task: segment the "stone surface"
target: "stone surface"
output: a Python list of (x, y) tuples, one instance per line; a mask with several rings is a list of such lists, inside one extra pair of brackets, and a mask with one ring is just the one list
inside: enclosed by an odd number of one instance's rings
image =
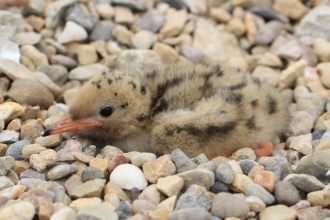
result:
[(298, 212), (294, 209), (283, 205), (275, 205), (277, 206), (272, 206), (268, 207), (260, 213), (260, 219), (262, 220), (271, 219), (269, 220), (282, 219), (294, 220), (296, 217), (296, 213)]
[(53, 165), (57, 162), (58, 158), (58, 157), (55, 151), (51, 149), (50, 149), (42, 151), (38, 154), (32, 154), (30, 157), (30, 161), (31, 167), (35, 169), (36, 171), (41, 172), (45, 170), (47, 166), (49, 166)]
[(174, 195), (178, 195), (180, 192), (184, 184), (184, 182), (182, 178), (177, 176), (166, 176), (168, 177), (160, 178), (158, 179), (157, 184), (157, 189), (169, 197), (173, 196)]
[(96, 197), (100, 197), (104, 186), (106, 181), (103, 179), (95, 179), (86, 182), (73, 188), (70, 193), (70, 197), (74, 199), (81, 198)]
[(188, 188), (186, 192), (179, 196), (179, 197), (176, 204), (175, 210), (184, 209), (182, 208), (200, 207), (204, 208), (207, 210), (211, 209), (212, 201), (213, 197), (207, 192), (205, 188), (198, 185), (193, 185), (192, 185)]
[(89, 205), (80, 209), (77, 213), (77, 218), (78, 220), (89, 219), (94, 219), (105, 220), (109, 219), (118, 220), (118, 215), (114, 211), (103, 205)]
[(145, 162), (142, 166), (143, 167), (144, 175), (147, 180), (152, 183), (156, 183), (159, 178), (164, 177), (171, 175), (173, 175), (175, 172), (175, 166), (173, 162), (165, 155), (158, 158), (156, 160), (150, 161)]
[(123, 189), (131, 190), (134, 186), (135, 187), (141, 190), (145, 188), (147, 185), (147, 181), (143, 174), (141, 170), (135, 166), (130, 164), (124, 164), (117, 166), (113, 171), (110, 176), (110, 181), (111, 181)]
[(208, 190), (214, 183), (215, 179), (215, 177), (214, 173), (206, 169), (201, 168), (197, 168), (197, 169), (186, 171), (176, 175), (180, 177), (184, 180), (184, 187), (185, 189), (190, 187), (192, 184), (196, 184), (204, 187)]

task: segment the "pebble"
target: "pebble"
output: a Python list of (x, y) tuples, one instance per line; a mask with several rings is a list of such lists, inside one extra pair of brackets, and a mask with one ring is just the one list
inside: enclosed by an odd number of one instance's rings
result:
[(76, 217), (77, 215), (77, 220), (91, 219), (106, 220), (110, 219), (117, 220), (118, 220), (118, 216), (115, 211), (114, 211), (103, 205), (97, 205), (93, 204), (91, 205), (85, 206), (78, 211)]
[(245, 196), (255, 196), (261, 199), (267, 206), (272, 205), (275, 201), (275, 197), (271, 194), (264, 188), (261, 186), (257, 184), (249, 184), (246, 188), (245, 194), (247, 195)]
[(96, 167), (90, 166), (86, 168), (82, 171), (81, 176), (83, 181), (86, 182), (90, 180), (97, 179), (104, 179), (105, 177), (103, 172), (99, 169)]
[(221, 23), (227, 23), (231, 18), (232, 17), (230, 13), (224, 9), (220, 7), (214, 7), (210, 8), (210, 14), (211, 18), (212, 18)]
[(89, 164), (92, 159), (94, 159), (94, 157), (86, 154), (87, 153), (81, 152), (74, 152), (74, 157), (75, 159), (87, 164)]
[(146, 179), (143, 174), (141, 170), (135, 166), (130, 164), (124, 164), (117, 166), (110, 175), (110, 181), (111, 181), (116, 184), (123, 189), (131, 190), (134, 186), (140, 190), (146, 188), (148, 184)]
[(117, 166), (118, 166), (122, 164), (128, 164), (130, 162), (128, 158), (122, 154), (118, 154), (118, 155), (109, 161), (108, 166), (108, 170), (110, 174)]
[(255, 43), (258, 44), (268, 44), (274, 40), (277, 35), (281, 32), (283, 28), (283, 24), (281, 22), (277, 21), (270, 21), (267, 23), (257, 31), (255, 38)]
[(219, 165), (216, 170), (216, 178), (221, 182), (227, 184), (232, 184), (235, 178), (235, 173), (229, 163), (225, 162)]
[[(96, 14), (92, 13), (86, 13), (80, 5), (76, 4), (75, 5), (71, 7), (70, 13), (67, 15), (66, 20), (75, 22), (80, 25), (85, 29), (88, 31), (91, 31), (95, 25), (99, 18)], [(93, 12), (95, 9), (94, 7)]]
[(69, 161), (74, 161), (74, 154), (77, 152), (82, 152), (82, 148), (81, 144), (77, 140), (71, 139), (67, 141), (62, 149), (57, 152), (58, 157), (58, 161), (64, 162)]
[(134, 155), (131, 158), (131, 163), (136, 166), (138, 167), (142, 167), (143, 163), (148, 162), (146, 161), (151, 161), (156, 159), (156, 155), (152, 153), (138, 153)]
[(86, 45), (79, 45), (79, 48), (77, 54), (79, 63), (82, 65), (88, 65), (96, 62), (97, 60), (97, 53), (94, 46), (85, 44)]
[[(31, 79), (18, 79), (13, 82), (9, 91), (8, 92), (9, 97), (13, 98), (13, 99), (19, 103), (24, 104), (28, 104), (32, 106), (39, 106), (41, 110), (42, 109), (48, 109), (48, 107), (52, 105), (54, 101), (54, 98), (52, 94), (48, 89), (48, 88), (41, 84)], [(25, 95), (23, 96), (20, 94), (24, 93)], [(43, 96), (38, 95), (43, 93)]]
[(179, 195), (180, 192), (184, 184), (184, 182), (182, 178), (178, 176), (174, 176), (168, 176), (163, 178), (159, 178), (157, 182), (157, 189), (169, 197), (173, 196), (174, 195)]
[(114, 183), (110, 181), (105, 185), (104, 189), (104, 193), (105, 197), (107, 195), (113, 194), (117, 195), (118, 198), (122, 201), (127, 202), (125, 201), (130, 201), (130, 200), (126, 194), (119, 186)]
[(255, 196), (249, 196), (245, 198), (245, 200), (248, 204), (250, 208), (250, 211), (256, 212), (260, 212), (264, 210), (266, 207), (265, 203), (259, 198)]
[(206, 220), (210, 219), (210, 215), (208, 211), (203, 208), (195, 207), (197, 208), (188, 208), (177, 210), (169, 214), (168, 217), (169, 220), (190, 219), (194, 219), (194, 218), (202, 220)]
[(313, 219), (317, 219), (321, 220), (325, 218), (324, 217), (322, 213), (322, 208), (319, 206), (315, 206), (317, 207), (311, 207), (299, 210), (298, 210), (297, 214), (297, 218), (300, 220), (306, 220), (310, 219), (311, 216), (313, 216)]
[(27, 145), (31, 144), (32, 143), (28, 140), (20, 140), (22, 141), (17, 141), (17, 142), (9, 146), (6, 152), (6, 156), (10, 156), (14, 158), (15, 160), (19, 160), (21, 155), (22, 155), (22, 149)]
[(177, 51), (170, 46), (166, 44), (162, 43), (156, 42), (153, 46), (152, 50), (159, 56), (163, 63), (172, 62), (176, 62), (178, 58), (178, 54)]
[(271, 220), (282, 219), (295, 220), (296, 218), (297, 209), (296, 211), (294, 208), (290, 208), (286, 206), (282, 205), (274, 205), (276, 206), (272, 206), (268, 207), (260, 213), (260, 220)]
[(1, 39), (0, 42), (0, 46), (1, 50), (0, 54), (0, 58), (5, 60), (6, 59), (11, 60), (9, 61), (14, 61), (15, 63), (19, 63), (20, 59), (19, 45), (16, 43), (5, 39)]
[(21, 105), (14, 102), (5, 102), (0, 105), (0, 119), (4, 120), (6, 123), (10, 121), (23, 115), (24, 115), (25, 111), (25, 108)]
[(302, 173), (314, 176), (319, 180), (322, 181), (329, 181), (330, 177), (326, 175), (326, 174), (330, 168), (330, 166), (328, 163), (328, 158), (330, 155), (330, 150), (326, 150), (324, 151), (316, 152), (312, 154), (305, 158), (302, 158), (299, 163), (297, 167), (296, 172), (300, 174)]
[(152, 211), (157, 209), (157, 206), (150, 202), (145, 200), (143, 200), (137, 199), (139, 200), (135, 200), (132, 204), (132, 210), (134, 214), (138, 213), (142, 214), (146, 212), (147, 211)]
[[(161, 199), (161, 195), (157, 188), (155, 184), (152, 184), (145, 188), (138, 197), (138, 199), (145, 200), (146, 200), (153, 203), (153, 204), (158, 205)], [(132, 190), (131, 191), (132, 193)]]
[(211, 210), (212, 214), (220, 218), (234, 217), (241, 218), (245, 218), (249, 211), (250, 210), (249, 205), (246, 201), (238, 196), (229, 193), (223, 192), (221, 192), (214, 197)]
[(68, 76), (67, 75), (66, 71), (57, 67), (53, 65), (40, 65), (36, 70), (44, 73), (55, 83), (60, 86), (66, 81)]
[(39, 43), (41, 39), (41, 35), (37, 33), (32, 31), (32, 32), (19, 33), (15, 35), (13, 39), (17, 44), (21, 46), (24, 45), (35, 45)]
[(252, 169), (254, 167), (258, 165), (255, 161), (247, 159), (243, 159), (245, 160), (240, 160), (238, 163), (243, 173), (243, 174), (248, 175), (249, 173)]
[(102, 200), (98, 197), (91, 197), (89, 198), (79, 198), (73, 201), (69, 206), (72, 210), (76, 212), (78, 211), (82, 208), (89, 205), (98, 205), (102, 203)]
[(68, 75), (69, 79), (74, 80), (79, 80), (81, 81), (88, 80), (94, 76), (98, 74), (103, 70), (106, 69), (106, 66), (102, 64), (96, 63), (94, 64), (93, 64), (82, 66), (77, 67), (71, 70)]
[(105, 159), (99, 159), (95, 158), (90, 161), (90, 166), (93, 166), (99, 168), (104, 174), (106, 177), (108, 174), (108, 161)]
[(59, 54), (57, 55), (53, 55), (50, 57), (50, 61), (52, 63), (50, 64), (57, 65), (55, 64), (62, 65), (68, 69), (71, 69), (77, 66), (77, 61), (73, 59), (70, 57), (63, 55)]
[[(186, 208), (197, 207), (206, 208), (204, 209), (209, 210), (211, 207), (213, 198), (204, 187), (197, 185), (193, 184), (188, 188), (186, 192), (180, 195), (176, 203), (175, 210)], [(195, 199), (190, 199), (192, 198), (197, 198)]]
[(0, 191), (0, 196), (8, 197), (10, 199), (16, 199), (22, 194), (23, 194), (26, 189), (26, 186), (18, 185), (14, 185), (16, 186), (9, 187), (4, 189)]
[(134, 48), (139, 49), (149, 49), (154, 43), (156, 39), (155, 35), (152, 32), (144, 30), (141, 30), (135, 34), (131, 37), (131, 42), (134, 47)]
[(27, 144), (29, 145), (25, 145), (22, 149), (22, 157), (27, 158), (31, 158), (29, 157), (33, 154), (38, 154), (42, 152), (43, 151), (47, 150), (48, 149), (44, 147), (39, 144)]
[(36, 144), (38, 144), (42, 146), (43, 147), (48, 148), (53, 147), (59, 145), (62, 141), (62, 137), (63, 139), (62, 135), (49, 135), (51, 136), (41, 137), (36, 138), (35, 143)]
[(274, 194), (277, 202), (281, 204), (283, 204), (289, 206), (295, 205), (301, 198), (300, 199), (300, 194), (296, 187), (291, 183), (289, 182), (280, 181), (276, 183), (275, 191)]
[(72, 21), (67, 21), (63, 30), (59, 36), (58, 37), (58, 42), (62, 44), (68, 43), (76, 41), (82, 41), (86, 39), (87, 39), (88, 35), (86, 30), (83, 27), (76, 23)]
[(99, 3), (95, 5), (96, 9), (98, 13), (103, 19), (108, 20), (113, 18), (115, 14), (114, 8), (110, 5), (107, 3)]
[(302, 191), (307, 193), (323, 189), (325, 186), (325, 185), (313, 176), (308, 175), (304, 174), (300, 174), (293, 177), (291, 183), (298, 189)]
[(241, 174), (235, 174), (235, 178), (231, 185), (230, 186), (233, 190), (237, 192), (246, 193), (246, 189), (249, 185), (253, 184), (253, 182), (250, 178), (245, 175)]
[(229, 189), (227, 185), (223, 183), (219, 182), (215, 182), (210, 189), (210, 191), (216, 194), (220, 192), (229, 192)]
[(172, 11), (171, 13), (167, 13), (164, 25), (162, 27), (159, 32), (162, 34), (166, 37), (172, 37), (180, 33), (182, 30), (187, 19), (188, 15), (186, 11), (184, 10), (181, 10), (177, 11)]
[(197, 168), (195, 169), (183, 172), (179, 174), (176, 175), (180, 177), (184, 180), (184, 187), (182, 187), (186, 189), (189, 188), (191, 185), (196, 184), (205, 187), (208, 191), (212, 185), (213, 185), (215, 181), (215, 177), (214, 173), (206, 169), (201, 168)]
[(19, 133), (15, 131), (8, 130), (4, 130), (0, 132), (0, 143), (11, 143), (19, 141)]
[(307, 36), (305, 35), (316, 37), (321, 37), (325, 39), (330, 41), (330, 37), (327, 34), (329, 30), (330, 29), (326, 26), (326, 22), (323, 20), (330, 16), (329, 10), (330, 6), (320, 6), (322, 7), (317, 7), (309, 11), (305, 17), (301, 20), (295, 31), (295, 35), (300, 36)]
[(168, 156), (165, 155), (160, 157), (155, 160), (145, 162), (142, 166), (144, 173), (143, 173), (146, 179), (151, 183), (156, 183), (159, 178), (168, 176), (174, 174), (176, 170), (174, 163), (170, 160)]
[(90, 32), (89, 39), (90, 41), (103, 40), (107, 40), (105, 41), (112, 40), (113, 40), (113, 36), (112, 36), (114, 28), (117, 26), (115, 23), (108, 21), (99, 21), (96, 25), (91, 33)]
[(80, 198), (96, 197), (100, 197), (104, 186), (106, 181), (103, 179), (95, 179), (86, 182), (82, 184), (77, 186), (71, 190), (70, 194), (69, 194), (71, 198), (75, 199)]
[(14, 184), (8, 177), (4, 176), (0, 176), (0, 191), (7, 188), (14, 186)]
[(201, 49), (194, 47), (186, 45), (182, 47), (182, 54), (189, 60), (196, 63), (202, 62), (202, 61), (204, 58), (205, 57)]
[(23, 201), (16, 201), (14, 202), (8, 203), (0, 208), (0, 214), (2, 218), (7, 219), (33, 219), (33, 218), (35, 214), (35, 209), (33, 205), (29, 202)]
[(176, 167), (177, 173), (180, 173), (197, 168), (196, 164), (193, 163), (190, 159), (182, 150), (178, 149), (175, 149), (171, 154), (171, 159), (174, 163)]
[(31, 167), (35, 169), (36, 171), (41, 172), (45, 170), (47, 166), (49, 166), (54, 165), (57, 161), (58, 158), (56, 153), (54, 150), (50, 149), (42, 151), (38, 154), (32, 154), (30, 158), (30, 161)]
[(27, 187), (27, 190), (34, 189), (32, 188), (37, 188), (41, 187), (46, 184), (46, 181), (38, 179), (30, 178), (24, 178), (20, 180), (17, 185), (23, 185)]
[(1, 176), (6, 175), (9, 170), (14, 167), (15, 159), (11, 156), (3, 156), (5, 157), (0, 157), (0, 174)]
[(263, 170), (257, 172), (253, 180), (254, 182), (255, 183), (262, 186), (264, 188), (269, 192), (271, 193), (274, 191), (276, 182), (277, 182), (275, 174), (272, 172), (267, 171)]
[(313, 118), (309, 113), (302, 111), (295, 111), (297, 112), (293, 112), (291, 116), (291, 121), (288, 127), (288, 131), (287, 131), (286, 135), (291, 136), (295, 136), (304, 135), (310, 133), (314, 125)]
[(120, 202), (117, 207), (116, 209), (116, 213), (117, 213), (119, 219), (127, 219), (132, 216), (132, 212), (130, 208), (130, 206), (129, 206), (125, 203), (124, 202)]
[(163, 25), (165, 21), (165, 17), (163, 14), (156, 11), (149, 11), (142, 16), (143, 17), (138, 18), (134, 24), (134, 28), (139, 29), (147, 30), (153, 32), (153, 33), (157, 33), (158, 31)]
[(307, 199), (309, 203), (313, 206), (320, 206), (325, 207), (329, 205), (330, 205), (330, 192), (327, 190), (320, 190), (312, 192), (311, 192), (307, 194)]
[(165, 199), (158, 204), (157, 207), (160, 208), (164, 208), (170, 211), (171, 213), (174, 209), (174, 208), (177, 198), (176, 194), (175, 196), (172, 196), (166, 199)]
[(286, 177), (285, 176), (289, 174), (291, 169), (291, 167), (290, 163), (286, 162), (278, 162), (280, 163), (276, 163), (268, 165), (267, 165), (265, 169), (274, 173), (277, 181), (282, 180)]
[(68, 164), (61, 164), (52, 168), (48, 171), (46, 176), (48, 180), (57, 180), (67, 176), (71, 174), (76, 172), (77, 170), (76, 166)]
[(33, 169), (27, 169), (27, 170), (21, 173), (20, 175), (20, 179), (27, 178), (31, 178), (43, 180), (46, 180), (46, 176), (44, 172), (41, 173), (36, 171)]

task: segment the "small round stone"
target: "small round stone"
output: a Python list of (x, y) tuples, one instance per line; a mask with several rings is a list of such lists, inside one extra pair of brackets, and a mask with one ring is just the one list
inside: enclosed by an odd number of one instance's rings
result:
[(261, 199), (266, 205), (270, 205), (274, 203), (275, 201), (275, 197), (271, 194), (265, 189), (261, 186), (257, 184), (249, 184), (246, 188), (246, 193), (245, 191), (246, 196), (255, 196)]
[(22, 149), (27, 145), (31, 144), (32, 143), (28, 140), (23, 140), (19, 141), (9, 146), (6, 152), (6, 156), (10, 156), (14, 158), (15, 160), (19, 160), (21, 155), (22, 155)]
[(292, 183), (280, 181), (276, 183), (275, 192), (275, 196), (277, 201), (282, 204), (289, 206), (291, 206), (297, 203), (300, 199), (299, 191), (297, 189)]
[(54, 167), (47, 172), (47, 179), (50, 180), (55, 180), (60, 179), (71, 174), (76, 172), (77, 170), (76, 166), (67, 164), (63, 164)]
[(16, 202), (12, 202), (2, 207), (1, 206), (0, 213), (1, 218), (6, 219), (33, 219), (33, 218), (35, 214), (35, 209), (33, 205), (29, 202), (23, 201), (14, 201)]
[(0, 175), (2, 176), (7, 174), (8, 170), (9, 170), (14, 167), (15, 159), (11, 156), (3, 156), (5, 157), (0, 157)]
[(116, 209), (116, 212), (120, 220), (121, 219), (127, 219), (132, 216), (132, 212), (129, 206), (124, 202), (120, 202)]
[(221, 182), (226, 184), (230, 184), (234, 181), (235, 177), (235, 174), (232, 168), (229, 164), (230, 163), (224, 162), (219, 165), (216, 170), (216, 178)]
[(211, 210), (213, 214), (214, 215), (220, 218), (234, 217), (241, 218), (245, 218), (250, 209), (249, 204), (243, 199), (238, 196), (229, 193), (221, 192), (214, 197)]
[(123, 164), (118, 166), (113, 170), (113, 171), (110, 176), (110, 181), (116, 184), (123, 189), (131, 190), (134, 186), (135, 187), (141, 190), (145, 188), (148, 184), (141, 170), (137, 167), (133, 165), (129, 164)]

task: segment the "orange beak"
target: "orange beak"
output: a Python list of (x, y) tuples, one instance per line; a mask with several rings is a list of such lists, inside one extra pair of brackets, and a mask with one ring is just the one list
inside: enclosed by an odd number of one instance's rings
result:
[(42, 136), (46, 136), (51, 135), (64, 133), (66, 132), (77, 131), (81, 130), (85, 127), (91, 127), (98, 126), (102, 126), (102, 123), (98, 121), (93, 121), (81, 120), (73, 121), (71, 116), (72, 115), (68, 114), (67, 115), (46, 129), (42, 134)]

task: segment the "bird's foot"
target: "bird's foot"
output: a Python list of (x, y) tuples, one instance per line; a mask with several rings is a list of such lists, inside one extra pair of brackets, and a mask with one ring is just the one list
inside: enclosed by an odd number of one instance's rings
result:
[[(259, 144), (257, 148), (253, 148), (252, 150), (253, 150), (257, 158), (259, 158), (263, 156), (267, 156), (271, 155), (274, 149), (273, 144), (271, 142), (267, 141), (265, 143)], [(209, 156), (208, 157), (209, 161), (210, 160), (219, 156), (227, 157), (231, 156), (234, 152), (235, 151), (228, 152), (230, 151), (225, 151), (227, 152), (216, 153), (218, 154), (213, 154)]]

